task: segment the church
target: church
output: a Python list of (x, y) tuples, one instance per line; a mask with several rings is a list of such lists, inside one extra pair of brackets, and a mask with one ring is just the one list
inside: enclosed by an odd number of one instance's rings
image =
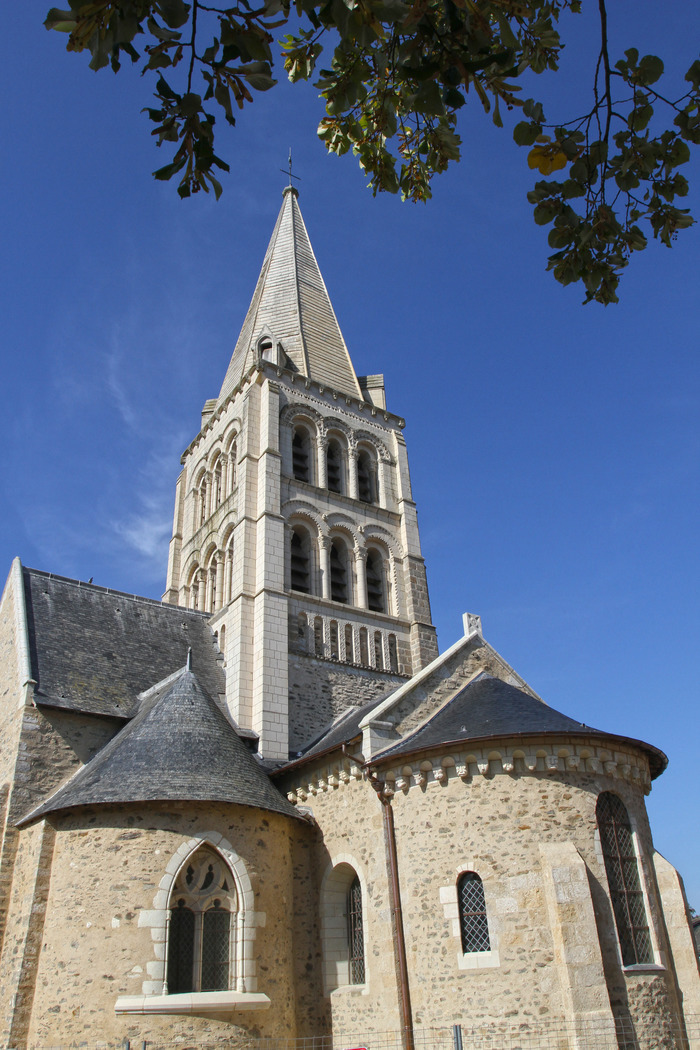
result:
[(1, 845), (0, 850), (0, 1018), (3, 1047), (283, 1047), (312, 1038), (322, 1048), (486, 1047), (503, 1050), (687, 1050), (700, 1048), (700, 978), (682, 879), (654, 847), (644, 799), (668, 761), (655, 745), (592, 728), (546, 703), (484, 638), (479, 616), (465, 613), (463, 637), (440, 655), (432, 620), (402, 418), (388, 407), (382, 374), (357, 376), (306, 231), (295, 188), (287, 187), (250, 305), (219, 394), (206, 402), (177, 480), (165, 594), (160, 602), (25, 567), (15, 559), (0, 604)]

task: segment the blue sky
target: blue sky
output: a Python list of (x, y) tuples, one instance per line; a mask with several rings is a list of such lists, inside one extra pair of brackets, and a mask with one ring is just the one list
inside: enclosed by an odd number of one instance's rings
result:
[[(312, 87), (286, 85), (258, 98), (233, 131), (221, 126), (219, 151), (232, 163), (220, 203), (202, 195), (185, 202), (149, 174), (168, 159), (155, 149), (142, 107), (151, 103), (147, 83), (134, 72), (92, 74), (84, 57), (65, 55), (62, 38), (43, 29), (44, 5), (33, 0), (6, 13), (2, 43), (2, 192), (3, 442), (8, 468), (3, 472), (0, 553), (6, 571), (15, 554), (30, 566), (157, 598), (162, 595), (179, 455), (197, 431), (201, 404), (218, 393), (281, 201), (288, 147), (292, 145), (306, 224), (358, 373), (385, 372), (389, 407), (404, 416), (433, 608), (442, 649), (459, 637), (463, 610), (481, 614), (486, 637), (550, 704), (592, 725), (652, 742), (668, 753), (671, 763), (648, 799), (656, 845), (683, 872), (691, 902), (700, 910), (699, 802), (692, 740), (697, 737), (698, 563), (700, 365), (698, 355), (700, 231), (683, 234), (671, 252), (656, 244), (636, 259), (623, 281), (619, 307), (582, 306), (580, 288), (561, 289), (545, 271), (547, 233), (534, 225), (525, 194), (531, 183), (524, 153), (469, 105), (461, 129), (466, 140), (463, 163), (435, 182), (433, 201), (423, 207), (371, 196), (352, 158), (328, 158), (314, 131), (321, 112)], [(700, 33), (700, 8), (691, 2), (668, 5), (660, 22), (657, 4), (621, 0), (610, 8), (613, 36), (688, 67)], [(574, 91), (587, 81), (591, 27), (583, 20), (566, 60), (569, 87), (540, 85), (554, 117), (579, 111)], [(697, 188), (690, 200), (700, 214)]]

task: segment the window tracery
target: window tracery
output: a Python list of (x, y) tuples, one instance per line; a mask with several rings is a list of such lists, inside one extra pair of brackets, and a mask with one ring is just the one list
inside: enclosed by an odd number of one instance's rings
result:
[(167, 947), (167, 993), (171, 994), (228, 990), (235, 967), (233, 955), (237, 898), (233, 877), (220, 855), (208, 847), (201, 847), (189, 860), (177, 876), (171, 895)]

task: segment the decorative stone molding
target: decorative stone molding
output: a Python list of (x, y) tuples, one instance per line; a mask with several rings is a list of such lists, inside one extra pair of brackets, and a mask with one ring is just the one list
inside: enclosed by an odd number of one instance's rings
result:
[[(142, 928), (150, 928), (155, 958), (147, 964), (148, 979), (142, 982), (142, 996), (171, 999), (163, 994), (166, 972), (167, 934), (170, 897), (177, 875), (190, 856), (203, 845), (208, 845), (221, 854), (231, 872), (236, 888), (237, 901), (235, 961), (235, 991), (239, 993), (257, 992), (257, 980), (252, 948), (258, 928), (266, 926), (266, 913), (254, 911), (255, 897), (251, 878), (245, 865), (228, 840), (216, 831), (208, 831), (184, 841), (167, 864), (153, 901), (153, 909), (139, 911), (138, 925)], [(153, 1012), (140, 1009), (135, 1012)]]
[[(597, 744), (552, 742), (545, 746), (530, 745), (523, 747), (508, 745), (496, 748), (491, 746), (447, 754), (433, 760), (419, 759), (388, 770), (382, 773), (383, 791), (387, 796), (399, 792), (407, 795), (413, 786), (423, 790), (434, 785), (446, 786), (452, 781), (461, 780), (467, 787), (475, 775), (489, 778), (500, 775), (517, 776), (537, 774), (549, 776), (557, 774), (576, 773), (601, 775), (609, 779), (626, 781), (649, 792), (651, 783), (648, 765), (643, 754), (610, 749)], [(356, 765), (337, 763), (319, 767), (311, 776), (305, 769), (303, 785), (290, 790), (289, 797), (291, 802), (302, 801), (308, 795), (342, 787), (362, 777), (362, 770)]]

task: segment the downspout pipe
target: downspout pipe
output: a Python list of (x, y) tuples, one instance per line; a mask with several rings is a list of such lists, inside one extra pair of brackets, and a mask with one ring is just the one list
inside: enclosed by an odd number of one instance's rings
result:
[(379, 781), (374, 772), (367, 768), (367, 774), (381, 804), (386, 854), (389, 868), (390, 904), (394, 942), (395, 961), (398, 978), (403, 1038), (403, 1050), (415, 1050), (415, 1044), (403, 920), (400, 889), (393, 808), (391, 804), (391, 798), (383, 795), (383, 784)]

